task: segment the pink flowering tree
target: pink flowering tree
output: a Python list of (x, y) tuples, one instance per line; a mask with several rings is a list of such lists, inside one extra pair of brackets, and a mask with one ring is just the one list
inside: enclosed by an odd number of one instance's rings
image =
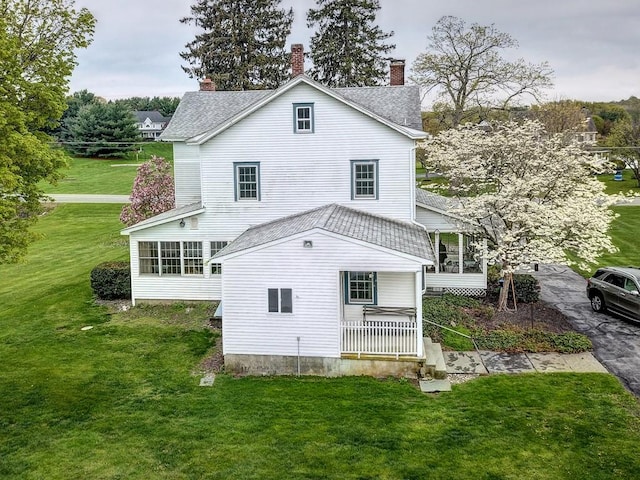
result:
[(120, 217), (121, 221), (128, 226), (132, 225), (169, 210), (175, 207), (174, 183), (171, 164), (163, 158), (155, 156), (138, 167), (136, 177), (133, 184), (132, 193), (130, 197), (131, 203), (123, 207)]

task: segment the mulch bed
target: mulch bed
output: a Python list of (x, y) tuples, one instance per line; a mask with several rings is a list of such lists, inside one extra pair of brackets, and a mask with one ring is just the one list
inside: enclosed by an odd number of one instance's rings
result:
[[(464, 308), (465, 312), (476, 319), (478, 323), (488, 330), (492, 330), (501, 329), (507, 327), (516, 327), (524, 329), (536, 329), (554, 333), (562, 333), (574, 330), (566, 316), (552, 306), (542, 301), (532, 303), (519, 303), (516, 311), (500, 312), (495, 312), (490, 319), (482, 309)], [(490, 299), (485, 299), (485, 305), (489, 305), (496, 308), (497, 302)]]

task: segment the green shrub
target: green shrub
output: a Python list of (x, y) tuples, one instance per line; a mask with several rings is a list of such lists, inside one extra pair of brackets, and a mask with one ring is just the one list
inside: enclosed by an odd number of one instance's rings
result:
[(518, 274), (513, 276), (517, 300), (521, 302), (528, 303), (538, 302), (539, 298), (539, 293), (540, 289), (538, 280), (530, 274)]
[[(517, 301), (525, 303), (533, 303), (539, 301), (539, 283), (536, 278), (529, 274), (514, 274), (513, 278)], [(494, 278), (487, 281), (487, 297), (493, 299), (497, 299), (500, 291), (500, 285), (499, 278)]]
[(127, 299), (131, 298), (131, 278), (129, 264), (128, 262), (107, 262), (97, 265), (90, 273), (91, 287), (95, 295), (100, 299), (104, 300)]

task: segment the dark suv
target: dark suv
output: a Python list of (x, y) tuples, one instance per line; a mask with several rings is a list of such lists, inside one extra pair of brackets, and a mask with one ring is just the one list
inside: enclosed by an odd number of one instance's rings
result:
[(640, 268), (630, 267), (605, 267), (598, 269), (595, 273), (587, 282), (587, 295), (591, 302), (592, 309), (597, 312), (602, 312), (609, 310), (631, 320), (640, 321)]

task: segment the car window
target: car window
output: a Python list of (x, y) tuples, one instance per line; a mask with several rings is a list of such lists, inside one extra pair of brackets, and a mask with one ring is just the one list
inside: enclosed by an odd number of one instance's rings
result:
[(593, 278), (598, 278), (598, 279), (604, 276), (607, 272), (607, 271), (603, 269), (599, 269), (593, 274)]
[(611, 274), (605, 278), (604, 281), (615, 286), (620, 288), (624, 288), (624, 284), (625, 278), (619, 275), (615, 274)]
[(628, 278), (626, 278), (625, 281), (624, 289), (631, 292), (634, 291), (638, 291), (638, 288), (634, 281)]

